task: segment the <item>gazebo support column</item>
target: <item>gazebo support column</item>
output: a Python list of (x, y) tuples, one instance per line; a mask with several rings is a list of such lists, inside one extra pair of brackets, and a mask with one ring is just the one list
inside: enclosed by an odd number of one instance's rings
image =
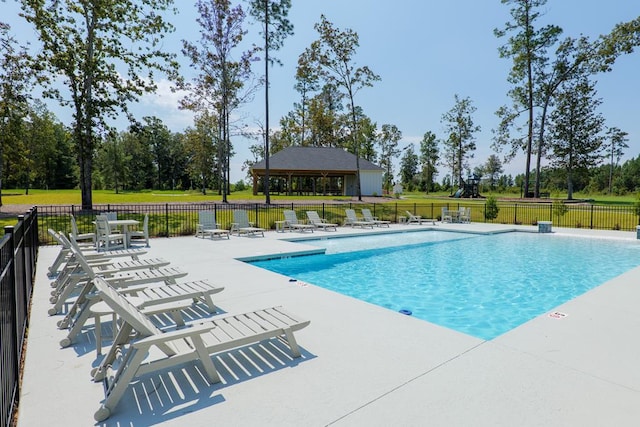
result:
[(253, 181), (253, 194), (254, 196), (258, 194), (258, 178), (257, 174), (253, 173), (252, 175)]

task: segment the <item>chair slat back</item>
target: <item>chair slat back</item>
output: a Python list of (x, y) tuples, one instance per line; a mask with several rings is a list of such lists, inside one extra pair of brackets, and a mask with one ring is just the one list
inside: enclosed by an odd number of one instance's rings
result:
[(347, 217), (349, 221), (357, 221), (357, 219), (356, 214), (354, 209), (345, 209), (345, 212)]
[(308, 218), (310, 222), (315, 224), (320, 223), (322, 222), (319, 216), (319, 214), (315, 211), (307, 211), (306, 213)]
[(295, 211), (291, 210), (284, 210), (283, 213), (286, 221), (291, 224), (298, 224), (298, 220)]
[(371, 212), (370, 209), (364, 208), (362, 209), (361, 210), (365, 221), (373, 221), (373, 217)]
[(204, 211), (199, 211), (199, 221), (198, 223), (202, 225), (206, 228), (215, 228), (216, 226), (216, 219), (215, 212), (206, 210), (202, 210)]
[(245, 227), (249, 227), (251, 226), (249, 222), (248, 217), (247, 211), (243, 210), (235, 210), (233, 211), (234, 223), (236, 223), (241, 228)]
[(124, 321), (128, 323), (134, 330), (143, 336), (161, 335), (163, 332), (144, 314), (123, 295), (114, 288), (101, 276), (97, 276), (93, 279), (93, 283), (96, 289), (100, 294), (101, 299), (108, 304), (111, 309)]

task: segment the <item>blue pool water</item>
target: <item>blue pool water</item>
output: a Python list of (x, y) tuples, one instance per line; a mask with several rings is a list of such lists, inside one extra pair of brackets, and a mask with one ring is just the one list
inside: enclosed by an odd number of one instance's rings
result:
[(303, 242), (327, 248), (326, 254), (253, 262), (257, 266), (397, 311), (410, 310), (414, 316), (483, 339), (491, 339), (635, 267), (640, 265), (640, 243), (632, 241), (586, 238), (526, 233), (509, 233), (493, 235), (478, 235), (430, 231), (364, 237), (329, 239)]

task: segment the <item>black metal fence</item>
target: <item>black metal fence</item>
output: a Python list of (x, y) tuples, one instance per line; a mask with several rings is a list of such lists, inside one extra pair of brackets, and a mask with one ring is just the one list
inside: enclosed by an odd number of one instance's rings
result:
[(538, 221), (552, 221), (555, 226), (564, 227), (632, 231), (640, 222), (634, 206), (624, 205), (599, 206), (588, 204), (518, 203), (498, 202), (498, 217), (487, 221), (485, 201), (448, 201), (428, 203), (362, 203), (337, 201), (333, 202), (293, 203), (279, 203), (267, 205), (262, 203), (236, 204), (210, 203), (182, 203), (118, 205), (94, 205), (93, 210), (82, 210), (78, 205), (52, 206), (38, 206), (41, 244), (53, 244), (53, 239), (46, 233), (49, 228), (67, 233), (71, 231), (70, 214), (75, 216), (80, 233), (94, 232), (95, 214), (109, 211), (117, 212), (118, 218), (143, 220), (145, 215), (149, 214), (149, 235), (155, 237), (166, 237), (195, 234), (199, 210), (213, 210), (221, 227), (228, 229), (233, 221), (233, 209), (248, 210), (250, 219), (260, 228), (275, 229), (276, 222), (283, 219), (283, 209), (294, 209), (300, 219), (306, 219), (306, 210), (314, 210), (330, 222), (343, 224), (345, 216), (345, 208), (361, 209), (368, 208), (379, 218), (396, 222), (408, 212), (428, 218), (440, 218), (443, 209), (471, 208), (471, 221), (503, 224), (536, 225)]
[(38, 244), (38, 217), (37, 208), (33, 208), (29, 213), (19, 216), (16, 226), (7, 226), (4, 230), (5, 234), (0, 240), (0, 381), (1, 385), (0, 396), (0, 406), (1, 426), (5, 427), (11, 425), (18, 403), (20, 392), (20, 382), (21, 364), (29, 317), (29, 310), (33, 286)]

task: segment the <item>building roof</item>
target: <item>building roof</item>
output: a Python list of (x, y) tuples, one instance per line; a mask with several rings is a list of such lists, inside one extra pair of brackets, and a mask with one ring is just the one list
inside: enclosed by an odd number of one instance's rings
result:
[[(356, 156), (348, 152), (341, 148), (325, 147), (309, 147), (295, 146), (293, 147), (288, 147), (274, 154), (269, 157), (269, 168), (270, 172), (284, 171), (302, 171), (324, 173), (334, 173), (339, 172), (352, 173), (357, 170), (356, 163)], [(360, 171), (382, 171), (382, 168), (364, 159), (360, 158)], [(253, 165), (252, 170), (255, 172), (260, 172), (265, 170), (265, 161), (263, 160)]]

